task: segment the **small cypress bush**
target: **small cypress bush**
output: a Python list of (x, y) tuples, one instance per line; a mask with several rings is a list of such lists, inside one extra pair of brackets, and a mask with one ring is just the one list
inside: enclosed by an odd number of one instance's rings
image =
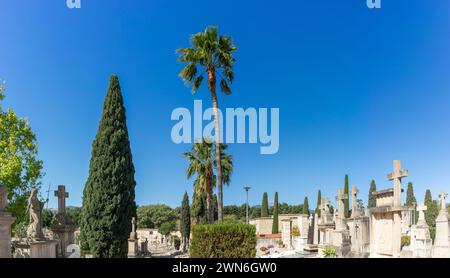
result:
[(197, 225), (193, 227), (190, 251), (190, 258), (254, 258), (256, 255), (256, 228), (252, 225), (225, 223), (218, 223), (220, 224), (201, 225)]

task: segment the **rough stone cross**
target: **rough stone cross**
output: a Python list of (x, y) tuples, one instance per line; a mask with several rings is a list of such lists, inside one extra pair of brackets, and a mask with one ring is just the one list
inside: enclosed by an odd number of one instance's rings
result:
[(359, 210), (357, 200), (357, 195), (359, 192), (358, 188), (354, 185), (353, 185), (351, 190), (352, 200), (352, 215), (353, 217), (357, 216)]
[(132, 233), (135, 233), (135, 228), (136, 222), (135, 217), (132, 217), (132, 222), (131, 220), (132, 226)]
[(445, 211), (446, 209), (446, 203), (445, 201), (448, 196), (448, 193), (444, 191), (443, 190), (439, 196), (441, 204), (441, 210)]
[(426, 207), (422, 202), (421, 204), (417, 206), (417, 211), (419, 211), (419, 214), (418, 223), (423, 223), (425, 220), (424, 211), (428, 210), (427, 209), (427, 205)]
[(66, 201), (65, 199), (69, 197), (68, 191), (67, 193), (65, 190), (65, 186), (64, 185), (60, 185), (59, 187), (58, 185), (58, 190), (53, 192), (56, 197), (58, 197), (58, 214), (65, 214), (66, 212)]
[(391, 181), (393, 181), (394, 191), (394, 207), (400, 207), (401, 205), (401, 179), (408, 176), (408, 170), (402, 169), (401, 168), (401, 161), (399, 160), (394, 160), (393, 164), (394, 168), (393, 172), (387, 175), (387, 179)]
[(340, 218), (345, 218), (344, 208), (345, 206), (345, 200), (348, 199), (348, 195), (346, 194), (344, 194), (344, 189), (339, 187), (338, 196), (336, 196), (336, 200), (338, 201), (338, 213)]

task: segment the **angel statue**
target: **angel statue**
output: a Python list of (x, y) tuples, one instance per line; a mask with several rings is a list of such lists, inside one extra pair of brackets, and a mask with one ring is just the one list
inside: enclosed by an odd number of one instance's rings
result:
[(42, 213), (44, 206), (48, 201), (48, 199), (44, 202), (39, 201), (38, 196), (37, 197), (38, 192), (37, 188), (32, 188), (30, 196), (28, 202), (27, 212), (29, 212), (30, 219), (29, 224), (27, 231), (27, 238), (34, 240), (41, 240), (45, 239), (42, 229)]

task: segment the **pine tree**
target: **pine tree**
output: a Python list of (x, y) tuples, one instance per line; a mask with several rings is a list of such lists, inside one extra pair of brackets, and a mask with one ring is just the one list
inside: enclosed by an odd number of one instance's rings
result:
[(278, 192), (276, 192), (275, 195), (274, 203), (273, 216), (273, 221), (272, 232), (273, 234), (277, 234), (279, 232), (278, 221)]
[(269, 216), (268, 201), (268, 196), (267, 192), (264, 192), (262, 202), (261, 213), (261, 217), (267, 217)]
[(344, 201), (344, 210), (345, 218), (349, 218), (350, 217), (349, 208), (349, 180), (348, 175), (345, 175), (344, 189), (344, 193), (347, 197)]
[(303, 209), (303, 214), (305, 214), (309, 216), (310, 214), (308, 201), (308, 197), (306, 197), (304, 198)]
[(370, 186), (368, 200), (368, 208), (371, 208), (376, 207), (376, 200), (374, 196), (373, 197), (373, 192), (376, 192), (376, 184), (374, 180), (372, 180)]
[(190, 232), (191, 222), (190, 212), (189, 197), (187, 192), (185, 192), (182, 203), (181, 210), (181, 233), (183, 244), (183, 250), (185, 253), (189, 245)]
[(132, 157), (126, 122), (126, 115), (119, 81), (117, 76), (111, 76), (109, 87), (104, 103), (103, 112), (98, 131), (92, 146), (92, 154), (89, 171), (89, 176), (84, 189), (81, 223), (81, 240), (83, 249), (90, 252), (95, 257), (106, 258), (127, 257), (127, 240), (131, 231), (131, 219), (136, 216), (134, 167)]
[(319, 218), (321, 215), (321, 209), (320, 211), (321, 199), (322, 199), (321, 196), (321, 190), (318, 190), (318, 194), (317, 203), (316, 212)]

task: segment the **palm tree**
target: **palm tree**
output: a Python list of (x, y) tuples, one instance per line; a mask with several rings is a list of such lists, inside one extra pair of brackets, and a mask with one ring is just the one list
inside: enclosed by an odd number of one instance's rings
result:
[(197, 92), (204, 78), (205, 72), (208, 80), (208, 87), (211, 93), (214, 116), (215, 124), (216, 149), (219, 150), (216, 154), (216, 163), (218, 166), (218, 217), (219, 221), (223, 221), (223, 200), (222, 183), (224, 182), (221, 164), (220, 135), (218, 109), (218, 101), (216, 91), (216, 77), (220, 77), (220, 90), (227, 95), (231, 94), (230, 84), (232, 83), (234, 78), (233, 67), (235, 60), (232, 54), (237, 48), (233, 43), (231, 37), (224, 35), (219, 36), (217, 27), (207, 27), (205, 31), (196, 34), (191, 37), (191, 48), (181, 48), (177, 50), (179, 57), (179, 61), (187, 64), (179, 75), (192, 90), (193, 93)]
[[(206, 197), (206, 203), (208, 215), (207, 214), (208, 223), (214, 223), (214, 218), (213, 189), (216, 183), (216, 176), (214, 170), (218, 170), (217, 165), (214, 159), (215, 153), (214, 145), (212, 144), (211, 139), (204, 139), (195, 143), (191, 151), (184, 154), (189, 159), (189, 165), (187, 169), (187, 178), (189, 179), (195, 175), (196, 177), (194, 183), (195, 195), (200, 196), (205, 193)], [(233, 167), (232, 156), (227, 154), (224, 152), (227, 148), (226, 144), (221, 144), (221, 164), (223, 176), (223, 180), (225, 184), (229, 184), (231, 175), (233, 171)]]

